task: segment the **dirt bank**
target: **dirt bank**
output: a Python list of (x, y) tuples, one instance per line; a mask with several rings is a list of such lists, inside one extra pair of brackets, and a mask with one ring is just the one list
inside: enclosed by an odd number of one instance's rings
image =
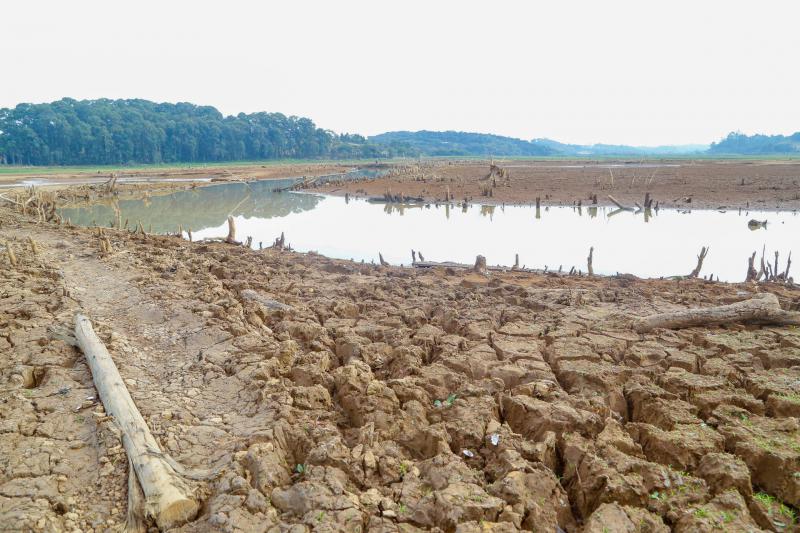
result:
[(354, 183), (326, 185), (318, 190), (340, 194), (383, 196), (386, 192), (431, 200), (444, 200), (448, 190), (457, 202), (466, 198), (476, 202), (501, 204), (532, 203), (539, 197), (544, 204), (554, 205), (591, 204), (595, 194), (600, 205), (611, 205), (608, 194), (632, 208), (635, 201), (642, 205), (647, 192), (662, 207), (707, 208), (800, 209), (800, 161), (714, 161), (706, 160), (646, 161), (520, 161), (494, 161), (504, 174), (495, 173), (491, 179), (489, 161), (439, 161), (399, 168), (395, 175)]
[(223, 467), (216, 479), (192, 483), (203, 503), (199, 516), (180, 531), (555, 531), (600, 533), (610, 531), (798, 531), (792, 517), (800, 503), (800, 330), (790, 327), (723, 327), (634, 333), (631, 319), (654, 312), (729, 303), (761, 290), (776, 292), (785, 308), (800, 308), (800, 291), (781, 286), (552, 276), (500, 273), (485, 277), (470, 273), (384, 268), (273, 250), (257, 252), (233, 245), (192, 243), (173, 237), (145, 236), (105, 229), (113, 251), (104, 253), (97, 230), (38, 224), (3, 205), (0, 209), (0, 244), (10, 242), (17, 265), (0, 249), (0, 530), (111, 532), (126, 516), (127, 461), (115, 427), (101, 409), (83, 355), (68, 342), (75, 311), (88, 313), (108, 347), (136, 403), (163, 450), (187, 468)]
[(242, 164), (203, 166), (193, 166), (169, 168), (149, 168), (128, 169), (124, 168), (96, 171), (73, 170), (66, 166), (63, 170), (53, 167), (42, 167), (41, 173), (34, 167), (21, 167), (17, 173), (11, 170), (0, 173), (0, 188), (33, 181), (39, 184), (46, 181), (67, 185), (87, 182), (94, 183), (106, 181), (113, 175), (117, 176), (121, 184), (126, 181), (149, 180), (180, 180), (177, 185), (182, 181), (193, 180), (216, 180), (220, 181), (233, 180), (276, 179), (289, 177), (316, 176), (341, 172), (354, 168), (354, 164), (336, 163), (316, 163), (310, 162), (297, 164), (283, 163), (246, 165)]

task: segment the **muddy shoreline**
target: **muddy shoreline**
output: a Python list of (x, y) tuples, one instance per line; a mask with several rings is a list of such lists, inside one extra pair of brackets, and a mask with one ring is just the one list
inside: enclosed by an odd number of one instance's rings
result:
[[(14, 530), (108, 532), (124, 522), (127, 508), (127, 460), (116, 429), (96, 400), (92, 379), (81, 353), (68, 342), (76, 311), (88, 314), (110, 351), (136, 403), (163, 451), (188, 468), (223, 467), (214, 479), (190, 482), (203, 505), (197, 518), (177, 531), (502, 531), (533, 530), (601, 533), (607, 531), (798, 531), (793, 517), (800, 505), (800, 330), (787, 326), (730, 325), (637, 333), (631, 325), (637, 317), (671, 310), (724, 305), (763, 291), (776, 293), (784, 309), (800, 310), (800, 290), (782, 285), (713, 283), (700, 280), (642, 280), (627, 276), (605, 278), (494, 272), (487, 276), (461, 270), (382, 267), (272, 249), (257, 251), (222, 243), (193, 243), (175, 237), (41, 223), (3, 203), (0, 207), (0, 495), (0, 523)], [(247, 297), (249, 290), (282, 305), (266, 305)]]
[(648, 192), (656, 205), (672, 208), (797, 210), (800, 206), (800, 161), (762, 161), (754, 162), (701, 160), (697, 161), (675, 160), (641, 162), (611, 161), (594, 162), (580, 161), (538, 162), (534, 161), (494, 160), (495, 165), (505, 173), (492, 173), (488, 162), (465, 161), (439, 161), (399, 167), (389, 176), (355, 182), (327, 184), (315, 190), (340, 195), (379, 197), (387, 193), (411, 197), (421, 197), (428, 201), (444, 201), (449, 193), (454, 201), (497, 205), (508, 204), (534, 204), (539, 197), (542, 205), (613, 205), (610, 195), (627, 206), (643, 205), (645, 196)]

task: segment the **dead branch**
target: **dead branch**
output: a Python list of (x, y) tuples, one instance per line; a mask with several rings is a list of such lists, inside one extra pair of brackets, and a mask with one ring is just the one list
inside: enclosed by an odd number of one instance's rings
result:
[(800, 325), (800, 312), (786, 311), (780, 308), (777, 296), (771, 293), (760, 293), (749, 299), (732, 304), (714, 307), (695, 309), (689, 309), (657, 314), (639, 319), (635, 326), (636, 331), (640, 333), (646, 333), (658, 328), (671, 329), (679, 329), (697, 326), (706, 326), (735, 323), (750, 324), (789, 325)]
[(688, 277), (693, 278), (697, 278), (702, 268), (703, 262), (708, 253), (709, 247), (702, 247), (699, 255), (697, 256), (698, 260), (697, 264), (694, 270), (690, 273)]
[(748, 262), (748, 267), (745, 282), (750, 282), (758, 280), (758, 273), (754, 267), (756, 255), (756, 252), (752, 252), (754, 253), (749, 257)]

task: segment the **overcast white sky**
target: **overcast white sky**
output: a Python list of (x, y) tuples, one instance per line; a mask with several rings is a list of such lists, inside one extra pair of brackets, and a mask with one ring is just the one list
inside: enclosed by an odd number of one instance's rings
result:
[(678, 144), (711, 142), (736, 129), (748, 133), (790, 133), (800, 129), (800, 3), (796, 1), (677, 0), (659, 1), (478, 1), (410, 0), (245, 2), (241, 1), (11, 1), (3, 1), (0, 24), (0, 107), (62, 98), (134, 98), (213, 105), (226, 114), (266, 110), (306, 116), (327, 129), (372, 134), (390, 130), (449, 129), (495, 133), (523, 138), (546, 137), (577, 143)]

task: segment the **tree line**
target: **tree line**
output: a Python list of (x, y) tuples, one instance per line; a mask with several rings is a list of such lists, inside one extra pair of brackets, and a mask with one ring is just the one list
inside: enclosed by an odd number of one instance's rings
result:
[(300, 158), (374, 158), (408, 154), (401, 147), (375, 145), (359, 135), (345, 134), (340, 135), (317, 127), (310, 119), (263, 112), (225, 116), (212, 106), (199, 106), (189, 103), (159, 103), (138, 99), (116, 100), (105, 99), (77, 101), (68, 97), (55, 102), (42, 104), (21, 104), (13, 108), (0, 108), (0, 163), (22, 165), (148, 164), (155, 163), (211, 162)]
[(781, 135), (764, 135), (758, 134), (749, 136), (738, 132), (734, 132), (729, 134), (726, 138), (717, 143), (712, 143), (709, 153), (722, 154), (763, 155), (768, 154), (792, 154), (800, 153), (800, 131), (789, 136)]

